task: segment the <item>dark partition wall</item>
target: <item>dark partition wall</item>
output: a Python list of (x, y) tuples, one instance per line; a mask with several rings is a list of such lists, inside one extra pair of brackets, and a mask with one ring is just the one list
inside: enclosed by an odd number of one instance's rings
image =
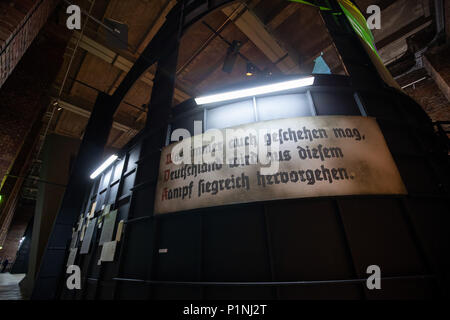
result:
[(13, 265), (10, 271), (11, 274), (24, 274), (27, 272), (29, 263), (29, 257), (31, 246), (31, 242), (33, 227), (34, 217), (30, 219), (27, 225), (24, 235), (23, 234), (24, 239), (20, 245)]
[[(312, 114), (321, 115), (359, 115), (376, 117), (408, 190), (409, 196), (370, 196), (336, 197), (275, 201), (200, 209), (157, 216), (153, 216), (153, 200), (157, 177), (154, 173), (159, 161), (153, 150), (147, 148), (153, 138), (151, 133), (143, 134), (130, 143), (122, 159), (96, 181), (85, 207), (85, 213), (89, 212), (92, 202), (96, 201), (99, 214), (103, 205), (109, 204), (118, 209), (117, 222), (125, 219), (126, 227), (113, 262), (104, 262), (98, 267), (99, 252), (97, 231), (89, 254), (80, 256), (77, 261), (82, 268), (84, 285), (78, 292), (64, 291), (61, 298), (95, 299), (370, 299), (434, 298), (443, 295), (448, 249), (448, 201), (446, 185), (448, 181), (448, 168), (445, 164), (446, 155), (435, 138), (431, 124), (421, 109), (414, 101), (391, 89), (373, 91), (352, 88), (344, 77), (328, 76), (327, 82), (335, 85), (315, 86), (294, 94), (307, 94), (310, 98)], [(174, 109), (170, 129), (193, 128), (193, 120), (208, 120), (208, 110), (187, 103)], [(380, 265), (382, 272), (382, 290), (368, 290), (365, 282), (368, 276), (365, 269), (372, 264)], [(137, 180), (138, 172), (146, 181)], [(299, 111), (306, 107), (299, 103)], [(316, 83), (322, 83), (320, 75)], [(234, 121), (243, 122), (237, 117)]]

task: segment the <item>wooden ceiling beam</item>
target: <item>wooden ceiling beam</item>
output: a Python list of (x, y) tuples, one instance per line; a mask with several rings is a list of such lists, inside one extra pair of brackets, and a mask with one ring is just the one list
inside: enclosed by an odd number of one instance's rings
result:
[(140, 43), (140, 44), (135, 53), (139, 56), (144, 50), (145, 48), (148, 44), (153, 38), (162, 26), (166, 20), (166, 16), (175, 5), (176, 5), (177, 1), (175, 0), (168, 0), (165, 5), (161, 10), (158, 15), (158, 17), (156, 21), (152, 25), (147, 33)]
[(390, 44), (396, 41), (403, 40), (412, 35), (425, 28), (431, 24), (433, 19), (430, 17), (421, 16), (407, 25), (394, 32), (388, 36), (377, 42), (376, 41), (376, 46), (378, 50), (380, 50)]
[(121, 71), (116, 78), (113, 83), (108, 90), (108, 94), (111, 95), (113, 94), (115, 90), (119, 85), (122, 80), (123, 80), (124, 76), (124, 72), (122, 71)]
[(425, 55), (423, 59), (425, 69), (435, 82), (436, 84), (448, 100), (449, 102), (450, 100), (450, 87), (448, 82), (444, 79), (439, 71), (437, 71)]
[(274, 35), (272, 34), (255, 14), (249, 10), (242, 4), (236, 4), (222, 9), (222, 12), (230, 18), (234, 23), (255, 45), (260, 50), (265, 54), (267, 58), (279, 68), (283, 73), (293, 73), (298, 72), (298, 58), (294, 52), (284, 49), (279, 43)]
[(298, 10), (302, 7), (297, 4), (299, 3), (290, 2), (285, 6), (275, 15), (268, 21), (267, 26), (269, 29), (274, 30), (277, 28), (286, 20)]
[[(161, 10), (158, 15), (157, 19), (152, 25), (146, 35), (141, 42), (135, 53), (135, 56), (140, 56), (147, 46), (157, 33), (166, 21), (166, 16), (170, 11), (176, 4), (177, 0), (168, 0), (165, 5)], [(137, 132), (128, 131), (124, 132), (116, 138), (113, 144), (115, 146), (124, 141), (126, 142), (134, 136)], [(174, 88), (174, 98), (178, 100), (183, 101), (189, 98), (189, 95), (183, 95), (181, 90)], [(142, 111), (136, 120), (138, 122), (143, 119), (147, 112)], [(119, 77), (116, 81), (118, 86), (124, 77)], [(151, 80), (151, 83), (146, 82), (151, 88), (153, 85), (153, 81)], [(111, 91), (115, 91), (115, 87), (113, 86)], [(153, 74), (151, 79), (155, 76)], [(117, 81), (121, 78), (120, 82)]]
[[(58, 100), (60, 107), (66, 110), (79, 115), (86, 118), (89, 118), (91, 114), (91, 111), (84, 108), (76, 105), (68, 101), (63, 100), (53, 97), (52, 100)], [(133, 127), (127, 124), (122, 123), (124, 122), (113, 121), (113, 123), (112, 128), (116, 129), (120, 131), (127, 132), (131, 130), (139, 130), (142, 128), (134, 127)]]
[(387, 65), (398, 59), (401, 55), (402, 56), (407, 49), (407, 44), (406, 39), (422, 30), (432, 24), (432, 19), (427, 19), (429, 20), (424, 20), (424, 23), (420, 25), (416, 28), (409, 31), (406, 31), (400, 34), (395, 33), (391, 38), (389, 43), (385, 44), (380, 48), (378, 48), (378, 44), (376, 44), (379, 54), (383, 61), (385, 65)]
[[(85, 35), (81, 38), (79, 46), (88, 52), (98, 57), (124, 72), (128, 72), (131, 68), (135, 62), (129, 60), (90, 38)], [(174, 97), (181, 102), (186, 100), (190, 98), (190, 95), (179, 89), (175, 87), (174, 93)], [(151, 72), (147, 72), (139, 79), (151, 87), (153, 86), (153, 80), (154, 76)], [(74, 42), (80, 35), (76, 31), (73, 40)]]

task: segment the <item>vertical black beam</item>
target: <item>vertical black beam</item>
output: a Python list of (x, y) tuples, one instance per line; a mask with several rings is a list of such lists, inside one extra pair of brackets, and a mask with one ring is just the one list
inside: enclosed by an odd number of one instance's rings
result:
[[(269, 268), (272, 282), (276, 282), (277, 280), (273, 250), (272, 243), (273, 243), (272, 239), (272, 235), (270, 227), (268, 207), (264, 203), (262, 217), (264, 222), (265, 228), (265, 238), (267, 249)], [(274, 299), (279, 300), (280, 298), (280, 286), (275, 286), (277, 287), (273, 287), (273, 291)]]
[[(178, 56), (179, 43), (182, 27), (184, 6), (181, 6), (173, 19), (176, 27), (169, 36), (165, 45), (168, 50), (166, 50), (167, 54), (162, 56), (158, 62), (158, 65), (154, 80), (145, 130), (150, 131), (156, 130), (153, 136), (147, 140), (144, 149), (156, 150), (160, 150), (165, 146), (166, 140), (168, 123), (172, 112), (173, 95), (175, 86), (176, 71)], [(151, 250), (153, 253), (151, 256), (150, 267), (147, 274), (147, 281), (153, 280), (155, 273), (155, 262), (158, 256), (157, 250), (159, 223), (158, 219), (151, 219), (152, 229), (152, 246)], [(161, 158), (161, 151), (152, 153), (151, 157)], [(149, 292), (149, 298), (154, 298), (154, 290), (150, 285)], [(154, 176), (158, 177), (159, 165), (155, 169)], [(159, 195), (153, 195), (154, 197)]]
[[(114, 203), (114, 209), (119, 210), (119, 206), (120, 198), (121, 198), (124, 184), (124, 176), (127, 171), (129, 161), (130, 157), (128, 153), (127, 153), (124, 160), (118, 188), (116, 196)], [(126, 243), (127, 239), (126, 235), (127, 229), (127, 224), (124, 224), (121, 239), (121, 244), (119, 247), (119, 253), (116, 268), (116, 277), (119, 277), (123, 266), (124, 248), (126, 248)], [(117, 282), (114, 282), (112, 289), (112, 293), (111, 297), (115, 298), (117, 291)], [(129, 216), (127, 215), (126, 220)]]
[(154, 80), (154, 84), (152, 89), (152, 93), (149, 105), (149, 110), (145, 130), (152, 130), (160, 127), (163, 125), (161, 132), (163, 140), (161, 140), (158, 147), (161, 147), (165, 145), (165, 139), (167, 131), (166, 128), (170, 116), (175, 83), (175, 76), (177, 63), (179, 42), (178, 39), (178, 33), (175, 33), (168, 39), (166, 45), (171, 49), (167, 50), (169, 54), (163, 57), (158, 61), (158, 65)]
[(361, 41), (348, 20), (337, 1), (326, 1), (327, 6), (332, 8), (332, 11), (323, 10), (321, 14), (329, 33), (333, 40), (335, 46), (339, 53), (354, 85), (369, 88), (383, 87), (385, 85), (377, 70), (373, 64)]
[[(157, 58), (157, 70), (155, 75), (146, 123), (139, 153), (139, 157), (134, 186), (130, 200), (129, 219), (143, 216), (140, 213), (145, 209), (146, 215), (152, 215), (153, 207), (148, 206), (144, 208), (136, 205), (138, 195), (145, 194), (148, 200), (147, 204), (152, 204), (159, 170), (158, 166), (153, 164), (160, 162), (161, 150), (165, 145), (169, 119), (172, 112), (171, 109), (175, 84), (175, 77), (178, 55), (179, 42), (183, 18), (183, 0), (170, 12), (164, 25), (143, 53), (143, 58), (147, 54)], [(156, 256), (157, 219), (133, 221), (133, 223), (148, 223), (148, 227), (138, 237), (149, 244), (150, 259), (148, 270), (142, 277), (150, 281), (154, 270), (152, 266)], [(124, 271), (124, 262), (127, 258), (127, 247), (133, 244), (128, 240), (131, 229), (135, 233), (144, 229), (136, 230), (127, 225), (124, 230), (123, 239), (120, 249), (117, 276), (120, 277)], [(114, 290), (114, 298), (118, 297), (120, 286), (116, 288), (117, 283)], [(148, 293), (148, 299), (153, 294), (150, 286)]]
[(182, 10), (184, 10), (184, 0), (180, 0), (168, 14), (166, 17), (166, 21), (141, 54), (113, 94), (113, 98), (118, 101), (122, 101), (125, 97), (128, 91), (145, 71), (162, 57), (170, 54), (170, 47), (171, 42), (167, 40), (171, 34), (179, 34), (181, 27), (177, 21)]
[(32, 299), (55, 299), (59, 290), (66, 284), (63, 280), (65, 273), (65, 265), (64, 261), (66, 245), (71, 240), (72, 227), (76, 222), (82, 209), (82, 206), (85, 195), (91, 185), (89, 175), (102, 161), (104, 147), (107, 141), (112, 124), (113, 118), (113, 109), (114, 101), (110, 96), (103, 93), (99, 93), (92, 113), (86, 128), (83, 140), (80, 146), (60, 208), (59, 212), (55, 220), (52, 231), (43, 256), (41, 260), (41, 266), (36, 279), (32, 297)]

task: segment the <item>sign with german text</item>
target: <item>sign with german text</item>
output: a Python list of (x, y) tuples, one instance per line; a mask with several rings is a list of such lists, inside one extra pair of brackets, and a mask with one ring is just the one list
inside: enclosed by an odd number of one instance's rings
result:
[(301, 117), (253, 123), (221, 130), (214, 129), (193, 137), (186, 137), (181, 141), (165, 147), (162, 151), (155, 203), (155, 214), (161, 214), (217, 206), (261, 201), (313, 197), (357, 195), (381, 195), (406, 194), (407, 192), (376, 120), (372, 118), (356, 116), (324, 116), (322, 117)]

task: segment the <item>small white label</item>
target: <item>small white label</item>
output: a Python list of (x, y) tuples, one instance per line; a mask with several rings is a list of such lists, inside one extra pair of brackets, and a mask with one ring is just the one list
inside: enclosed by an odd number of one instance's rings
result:
[(167, 253), (168, 251), (168, 249), (166, 248), (164, 249), (159, 249), (159, 251), (157, 252), (162, 253)]

